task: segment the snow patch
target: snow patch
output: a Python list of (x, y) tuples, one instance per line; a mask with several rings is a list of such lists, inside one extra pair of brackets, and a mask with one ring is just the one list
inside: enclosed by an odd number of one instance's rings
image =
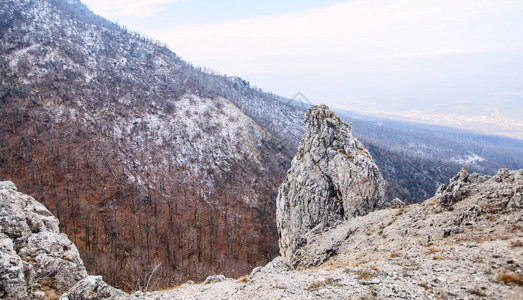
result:
[(456, 156), (450, 159), (453, 161), (459, 164), (467, 165), (471, 165), (485, 161), (486, 160), (482, 157), (478, 155), (471, 152), (469, 152), (469, 155), (460, 156)]

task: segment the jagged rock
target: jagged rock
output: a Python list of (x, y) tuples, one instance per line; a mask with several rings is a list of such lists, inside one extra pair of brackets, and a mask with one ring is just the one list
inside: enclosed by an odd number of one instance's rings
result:
[[(463, 169), (451, 179), (448, 185), (442, 184), (438, 189), (435, 196), (441, 205), (445, 207), (450, 207), (461, 200), (465, 198), (477, 190), (477, 186), (484, 183), (490, 184), (501, 183), (505, 184), (502, 189), (493, 189), (487, 198), (497, 199), (497, 201), (504, 200), (503, 207), (512, 206), (515, 208), (521, 207), (521, 195), (523, 191), (521, 187), (523, 184), (523, 174), (522, 170), (510, 171), (507, 169), (500, 169), (496, 175), (492, 177), (486, 175), (475, 173), (470, 174), (464, 169)], [(487, 188), (483, 192), (489, 192)]]
[(387, 206), (391, 208), (400, 208), (405, 206), (405, 204), (402, 200), (398, 198), (395, 198), (389, 202)]
[(16, 299), (22, 299), (27, 296), (27, 286), (26, 277), (24, 273), (24, 266), (23, 262), (14, 249), (13, 241), (9, 237), (0, 232), (0, 298), (8, 297)]
[(101, 276), (88, 276), (77, 283), (66, 293), (61, 296), (60, 300), (97, 300), (108, 299), (118, 297), (124, 298), (127, 294), (113, 287), (108, 285), (103, 281)]
[(320, 231), (350, 217), (364, 215), (383, 205), (384, 193), (384, 181), (378, 169), (369, 153), (357, 139), (352, 136), (352, 125), (346, 124), (325, 105), (311, 107), (305, 114), (306, 129), (286, 178), (279, 188), (277, 202), (277, 225), (279, 233), (280, 254), (294, 264), (294, 256), (297, 250), (306, 242), (304, 235), (313, 228)]
[(262, 269), (267, 270), (274, 270), (280, 273), (283, 272), (289, 271), (293, 269), (289, 262), (283, 257), (279, 256), (275, 258), (270, 262)]
[(0, 182), (0, 275), (0, 298), (13, 299), (44, 299), (44, 291), (58, 295), (68, 290), (78, 281), (86, 277), (87, 273), (76, 247), (64, 234), (60, 234), (58, 230), (59, 221), (42, 205), (31, 197), (18, 192), (12, 182)]
[(204, 283), (207, 284), (215, 283), (223, 281), (227, 279), (224, 275), (212, 275), (207, 277)]
[(491, 177), (481, 174), (475, 173), (469, 174), (463, 167), (459, 173), (457, 174), (450, 180), (449, 185), (442, 184), (438, 189), (436, 193), (436, 196), (441, 205), (448, 207), (468, 196), (471, 192), (471, 189), (474, 184), (478, 184), (486, 181)]

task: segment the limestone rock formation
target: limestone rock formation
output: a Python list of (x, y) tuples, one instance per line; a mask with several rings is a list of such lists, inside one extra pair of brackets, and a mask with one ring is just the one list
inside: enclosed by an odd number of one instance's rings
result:
[(357, 139), (352, 136), (352, 125), (346, 124), (325, 105), (311, 107), (305, 114), (305, 133), (299, 145), (298, 153), (294, 158), (286, 178), (279, 188), (277, 202), (277, 225), (279, 233), (279, 241), (280, 251), (283, 256), (292, 261), (295, 253), (304, 242), (304, 234), (313, 229), (317, 231), (333, 225), (337, 222), (351, 217), (364, 215), (376, 209), (383, 201), (384, 181), (370, 154)]
[(77, 283), (66, 293), (61, 296), (59, 300), (81, 300), (116, 299), (125, 299), (129, 298), (127, 294), (109, 285), (103, 281), (101, 276), (88, 276)]
[(76, 247), (64, 234), (59, 233), (59, 221), (51, 214), (47, 208), (29, 196), (19, 193), (12, 182), (0, 182), (0, 299), (35, 299), (54, 298), (67, 291), (79, 281), (87, 277), (87, 273)]
[(460, 172), (457, 174), (450, 180), (449, 185), (442, 184), (438, 189), (436, 193), (436, 197), (442, 205), (447, 207), (451, 206), (455, 203), (466, 197), (470, 194), (472, 186), (476, 184), (482, 183), (489, 179), (489, 177), (485, 175), (476, 173), (469, 174), (463, 167)]

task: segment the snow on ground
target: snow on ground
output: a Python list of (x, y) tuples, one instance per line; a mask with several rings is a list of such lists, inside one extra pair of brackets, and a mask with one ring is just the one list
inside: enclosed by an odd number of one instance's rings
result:
[(456, 156), (450, 159), (453, 161), (459, 164), (467, 165), (471, 165), (485, 161), (486, 160), (482, 157), (478, 155), (471, 152), (469, 152), (469, 155), (460, 156)]

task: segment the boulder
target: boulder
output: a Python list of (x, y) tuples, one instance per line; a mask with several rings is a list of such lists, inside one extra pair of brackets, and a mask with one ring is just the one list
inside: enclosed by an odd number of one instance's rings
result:
[(60, 300), (97, 300), (118, 298), (125, 299), (129, 298), (127, 294), (109, 285), (103, 281), (101, 276), (88, 276), (75, 284), (69, 291), (61, 296)]
[(43, 299), (52, 295), (59, 295), (65, 292), (77, 282), (88, 275), (75, 245), (69, 240), (65, 234), (60, 234), (58, 228), (59, 222), (47, 208), (29, 196), (19, 193), (12, 182), (0, 182), (0, 299)]

